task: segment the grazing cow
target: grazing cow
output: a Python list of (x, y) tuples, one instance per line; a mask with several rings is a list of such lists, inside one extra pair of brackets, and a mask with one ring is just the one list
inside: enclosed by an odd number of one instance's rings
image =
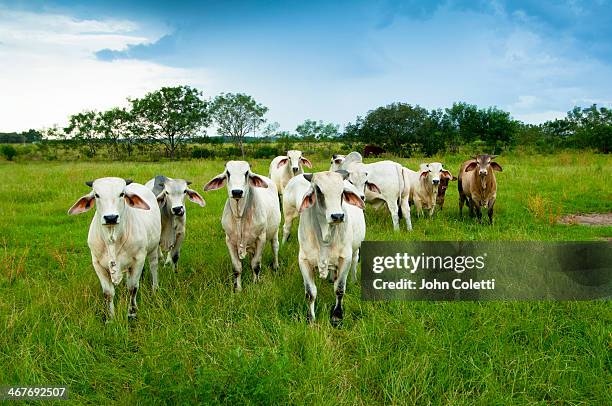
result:
[(496, 195), (497, 185), (494, 171), (502, 171), (502, 167), (497, 162), (492, 161), (498, 156), (483, 154), (475, 156), (472, 160), (465, 161), (461, 166), (458, 178), (459, 204), (460, 214), (461, 216), (464, 203), (467, 201), (470, 212), (470, 216), (474, 217), (474, 212), (476, 213), (479, 223), (482, 223), (482, 218), (481, 207), (488, 208), (488, 216), (491, 224), (493, 224), (493, 209), (496, 199)]
[(346, 286), (346, 280), (351, 266), (356, 270), (360, 245), (365, 237), (365, 221), (363, 213), (364, 203), (356, 194), (346, 188), (343, 181), (343, 175), (337, 172), (320, 172), (313, 174), (305, 174), (304, 178), (311, 184), (300, 205), (300, 221), (298, 235), (300, 247), (298, 260), (304, 283), (306, 298), (308, 304), (307, 319), (312, 323), (315, 319), (315, 303), (317, 292), (315, 281), (315, 271), (322, 278), (327, 278), (329, 271), (333, 272), (334, 290), (336, 294), (336, 302), (331, 314), (331, 324), (337, 326), (343, 319), (342, 302)]
[[(383, 161), (367, 164), (363, 164), (361, 155), (357, 152), (352, 152), (346, 156), (341, 169), (348, 171), (351, 177), (355, 174), (367, 174), (367, 181), (363, 183), (363, 190), (365, 194), (365, 201), (377, 209), (385, 205), (391, 214), (394, 230), (399, 232), (399, 214), (403, 212), (408, 230), (412, 230), (412, 225), (410, 215), (410, 209), (408, 195), (403, 193), (406, 189), (402, 171), (403, 167), (398, 163), (391, 161)], [(361, 190), (361, 184), (357, 190)]]
[(444, 169), (441, 163), (435, 162), (427, 164), (421, 164), (418, 173), (407, 168), (403, 168), (405, 183), (409, 191), (410, 201), (413, 202), (419, 216), (423, 216), (423, 208), (428, 209), (430, 217), (433, 216), (437, 199), (439, 186), (442, 178), (452, 179), (452, 175), (448, 170)]
[(222, 218), (222, 225), (226, 234), (226, 242), (234, 269), (234, 291), (241, 291), (242, 260), (249, 252), (252, 256), (251, 264), (254, 274), (254, 282), (259, 281), (259, 276), (263, 251), (267, 241), (271, 242), (274, 255), (274, 270), (278, 269), (278, 230), (281, 216), (277, 190), (273, 182), (265, 177), (251, 172), (249, 164), (244, 161), (227, 161), (224, 172), (218, 175), (205, 185), (204, 191), (220, 189), (227, 183), (228, 197), (226, 201)]
[(156, 196), (161, 214), (161, 227), (160, 250), (161, 256), (167, 253), (165, 265), (172, 264), (173, 270), (178, 262), (183, 241), (185, 237), (186, 227), (186, 216), (185, 197), (202, 207), (205, 207), (205, 201), (198, 193), (188, 187), (192, 182), (181, 179), (174, 179), (159, 175), (149, 181), (144, 185), (153, 191)]
[(364, 148), (364, 157), (367, 158), (373, 156), (373, 157), (377, 157), (381, 155), (387, 151), (383, 148), (375, 145), (366, 145)]
[(108, 177), (85, 183), (92, 188), (90, 193), (82, 197), (69, 209), (68, 214), (72, 215), (82, 213), (97, 205), (95, 214), (89, 228), (88, 241), (94, 269), (100, 281), (108, 309), (109, 320), (114, 317), (114, 299), (115, 287), (122, 281), (123, 273), (127, 273), (127, 283), (131, 298), (127, 317), (134, 319), (137, 313), (136, 297), (145, 260), (148, 259), (152, 277), (153, 290), (158, 288), (157, 268), (158, 264), (158, 249), (161, 228), (160, 213), (158, 209), (150, 210), (157, 205), (155, 194), (143, 185), (119, 178)]
[(444, 209), (443, 208), (444, 203), (445, 199), (445, 194), (448, 187), (449, 181), (454, 181), (458, 179), (454, 176), (453, 175), (451, 179), (449, 179), (445, 176), (441, 176), (443, 177), (440, 177), (440, 183), (438, 189), (438, 193), (436, 201), (437, 207), (438, 205), (440, 210)]
[(334, 154), (331, 159), (331, 162), (330, 171), (334, 171), (339, 170), (341, 166), (345, 159), (345, 155), (338, 154)]
[(286, 185), (292, 177), (304, 173), (303, 166), (304, 165), (312, 169), (312, 163), (306, 158), (302, 156), (302, 152), (297, 150), (288, 150), (286, 156), (279, 156), (273, 159), (270, 165), (269, 172), (269, 176), (275, 185), (279, 193), (282, 194)]

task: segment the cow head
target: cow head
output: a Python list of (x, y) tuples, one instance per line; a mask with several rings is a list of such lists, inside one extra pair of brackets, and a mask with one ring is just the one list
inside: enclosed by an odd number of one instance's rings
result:
[(365, 201), (365, 196), (366, 190), (377, 193), (381, 193), (381, 192), (377, 185), (369, 181), (368, 180), (368, 172), (360, 166), (354, 166), (349, 172), (347, 179), (348, 182), (352, 184), (359, 193), (360, 198)]
[(334, 171), (340, 168), (345, 159), (345, 155), (338, 154), (334, 154), (331, 159), (331, 162), (330, 171)]
[(342, 204), (343, 201), (356, 206), (362, 209), (365, 207), (363, 200), (352, 191), (347, 189), (344, 184), (344, 180), (348, 177), (348, 173), (345, 171), (332, 172), (328, 171), (311, 174), (303, 174), (304, 178), (310, 181), (311, 185), (304, 197), (300, 208), (300, 212), (308, 208), (313, 207), (325, 218), (327, 223), (331, 225), (335, 225), (344, 222), (345, 218), (345, 213)]
[(428, 183), (436, 187), (440, 184), (441, 177), (442, 178), (452, 179), (452, 175), (449, 171), (445, 169), (441, 163), (437, 162), (426, 164), (422, 164), (420, 170), (421, 171), (420, 175), (421, 179), (426, 178)]
[(309, 160), (302, 156), (302, 152), (298, 150), (288, 150), (286, 156), (284, 157), (278, 162), (277, 167), (280, 168), (281, 166), (290, 164), (290, 166), (293, 176), (298, 174), (303, 173), (303, 169), (302, 165), (306, 165), (307, 167), (312, 168), (312, 164)]
[(258, 175), (251, 172), (249, 163), (243, 161), (227, 161), (224, 172), (218, 175), (206, 184), (204, 188), (205, 191), (220, 189), (227, 183), (227, 187), (228, 197), (237, 201), (247, 197), (250, 192), (250, 186), (265, 188), (269, 187), (264, 179)]
[(174, 215), (180, 217), (185, 216), (185, 197), (202, 207), (205, 207), (205, 202), (201, 195), (188, 187), (192, 182), (181, 179), (173, 179), (165, 177), (156, 177), (156, 186), (162, 187), (162, 191), (156, 196), (160, 207), (166, 207)]
[(486, 189), (486, 178), (491, 174), (493, 170), (502, 172), (502, 167), (496, 162), (492, 161), (498, 156), (496, 155), (481, 154), (474, 156), (474, 160), (469, 163), (465, 168), (465, 172), (469, 172), (477, 170), (478, 176), (480, 177), (482, 189)]
[(125, 180), (121, 178), (108, 177), (86, 182), (86, 185), (91, 187), (92, 191), (88, 194), (82, 197), (69, 209), (68, 214), (72, 215), (82, 213), (89, 210), (95, 205), (97, 205), (96, 215), (99, 217), (99, 222), (104, 226), (114, 226), (120, 224), (125, 212), (126, 205), (132, 207), (140, 209), (149, 210), (150, 206), (136, 193), (126, 191), (126, 186), (133, 182), (129, 179)]

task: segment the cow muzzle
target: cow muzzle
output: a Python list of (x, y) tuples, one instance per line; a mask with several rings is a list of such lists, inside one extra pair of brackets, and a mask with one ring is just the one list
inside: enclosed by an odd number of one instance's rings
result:
[(299, 167), (292, 167), (292, 170), (294, 175), (298, 173), (299, 171)]
[(338, 224), (343, 222), (345, 217), (344, 213), (334, 213), (330, 215), (332, 224)]
[(232, 189), (231, 192), (232, 198), (237, 199), (239, 199), (243, 197), (244, 193), (244, 191), (240, 189)]
[(179, 216), (180, 217), (184, 215), (185, 214), (185, 210), (183, 206), (172, 207), (172, 212), (175, 216)]
[(104, 215), (103, 218), (103, 225), (114, 225), (118, 224), (119, 220), (119, 215), (115, 214), (110, 214), (112, 215)]

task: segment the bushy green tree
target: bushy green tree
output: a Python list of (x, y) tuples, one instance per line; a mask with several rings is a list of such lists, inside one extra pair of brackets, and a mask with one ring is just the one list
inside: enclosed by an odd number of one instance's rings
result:
[(90, 110), (70, 116), (68, 126), (64, 128), (64, 132), (76, 141), (83, 144), (88, 148), (88, 152), (91, 157), (95, 156), (100, 142), (101, 136), (97, 125), (98, 113), (94, 111)]
[(224, 136), (231, 137), (240, 149), (242, 157), (245, 158), (244, 145), (244, 136), (260, 127), (265, 121), (264, 116), (268, 110), (268, 108), (256, 102), (251, 96), (239, 93), (235, 94), (231, 93), (216, 96), (211, 105), (211, 114), (218, 128), (218, 133)]
[(131, 112), (135, 126), (139, 131), (139, 135), (161, 143), (171, 159), (175, 159), (178, 149), (187, 139), (203, 132), (210, 123), (210, 118), (208, 102), (202, 98), (202, 93), (197, 89), (187, 86), (177, 86), (175, 87), (165, 87), (147, 94), (142, 99), (130, 99), (132, 106)]

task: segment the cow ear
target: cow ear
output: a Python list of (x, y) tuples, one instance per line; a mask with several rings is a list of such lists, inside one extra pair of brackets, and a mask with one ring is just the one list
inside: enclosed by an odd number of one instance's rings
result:
[(287, 164), (289, 160), (288, 157), (286, 157), (282, 158), (279, 162), (278, 161), (277, 168), (281, 168), (280, 167)]
[(221, 173), (223, 174), (218, 175), (210, 181), (204, 186), (204, 191), (215, 190), (222, 188), (225, 184), (227, 178), (225, 173)]
[(452, 179), (453, 177), (453, 175), (447, 170), (442, 170), (441, 172), (445, 178), (446, 177), (448, 179)]
[(131, 179), (125, 179), (126, 185), (131, 185), (129, 184), (133, 183), (133, 180)]
[(343, 200), (349, 204), (359, 207), (360, 209), (364, 209), (365, 205), (362, 199), (353, 192), (345, 189), (343, 192)]
[(366, 188), (371, 191), (377, 193), (381, 194), (381, 191), (377, 185), (368, 181), (366, 181)]
[(316, 201), (316, 194), (313, 188), (311, 187), (308, 192), (304, 197), (301, 204), (299, 209), (299, 213), (301, 213), (306, 209), (310, 207), (315, 206), (314, 205)]
[(156, 197), (156, 201), (157, 199), (158, 204), (163, 205), (163, 204), (165, 200), (165, 191), (161, 191)]
[(205, 207), (205, 202), (201, 195), (199, 194), (195, 191), (191, 189), (186, 189), (185, 193), (188, 196), (189, 200), (197, 204), (201, 207)]
[(254, 174), (250, 174), (249, 177), (250, 184), (255, 187), (264, 188), (268, 188), (268, 185), (266, 181), (258, 175)]
[(345, 170), (341, 169), (337, 170), (334, 172), (341, 174), (343, 178), (343, 180), (346, 180), (349, 176), (349, 172)]
[(343, 160), (342, 158), (335, 158), (333, 162), (338, 165), (342, 164)]
[(501, 166), (496, 162), (491, 162), (490, 165), (492, 169), (497, 171), (502, 172), (503, 170)]
[(304, 173), (303, 176), (307, 181), (311, 182), (313, 177), (313, 174), (311, 173)]
[(92, 191), (90, 194), (83, 196), (68, 210), (68, 214), (71, 215), (79, 214), (87, 211), (91, 209), (95, 204), (95, 197)]
[(134, 193), (125, 193), (124, 198), (127, 204), (131, 207), (145, 210), (149, 210), (150, 206), (138, 195)]
[(475, 161), (474, 162), (470, 162), (467, 166), (466, 165), (465, 172), (469, 172), (474, 170), (476, 168), (477, 164)]
[(301, 157), (300, 159), (302, 163), (308, 167), (308, 168), (312, 168), (312, 163), (306, 158), (305, 157)]
[(425, 177), (429, 174), (429, 170), (425, 171), (422, 171), (420, 175), (420, 178)]

